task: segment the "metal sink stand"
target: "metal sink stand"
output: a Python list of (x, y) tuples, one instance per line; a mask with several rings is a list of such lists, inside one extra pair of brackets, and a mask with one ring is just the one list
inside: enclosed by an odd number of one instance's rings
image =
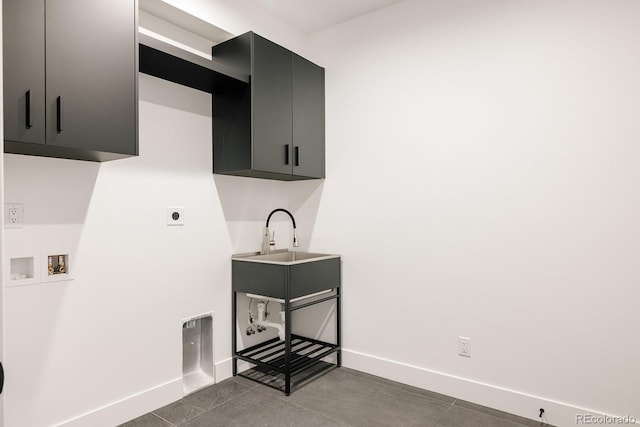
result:
[[(340, 286), (332, 289), (332, 295), (305, 303), (296, 303), (302, 299), (298, 298), (292, 303), (289, 291), (284, 299), (285, 325), (285, 338), (283, 342), (277, 337), (239, 351), (237, 349), (237, 330), (236, 326), (237, 312), (237, 290), (232, 291), (232, 348), (233, 352), (232, 365), (233, 376), (239, 375), (280, 390), (288, 397), (291, 392), (291, 377), (313, 366), (329, 355), (336, 353), (336, 367), (341, 366), (341, 311)], [(298, 335), (291, 334), (291, 312), (302, 309), (331, 300), (336, 300), (336, 344), (334, 344)], [(284, 374), (284, 388), (265, 383), (238, 372), (238, 360), (242, 360), (271, 371), (275, 374)]]

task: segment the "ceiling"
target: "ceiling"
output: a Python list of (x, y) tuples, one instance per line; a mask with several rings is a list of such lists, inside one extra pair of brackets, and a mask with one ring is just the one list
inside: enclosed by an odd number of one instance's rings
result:
[(366, 14), (403, 0), (252, 0), (272, 14), (282, 19), (303, 33), (308, 34)]

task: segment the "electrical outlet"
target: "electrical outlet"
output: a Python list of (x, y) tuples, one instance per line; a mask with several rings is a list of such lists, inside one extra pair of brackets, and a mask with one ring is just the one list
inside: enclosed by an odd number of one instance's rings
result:
[(470, 358), (471, 356), (471, 338), (460, 336), (458, 338), (458, 352), (459, 356), (467, 357)]
[(184, 225), (184, 207), (168, 206), (167, 209), (167, 226), (180, 226)]
[(23, 228), (23, 221), (24, 211), (22, 203), (5, 203), (5, 218), (4, 216), (5, 224), (5, 228)]

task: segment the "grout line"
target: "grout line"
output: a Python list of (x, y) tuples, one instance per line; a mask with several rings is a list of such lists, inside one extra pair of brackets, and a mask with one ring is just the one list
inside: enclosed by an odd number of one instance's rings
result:
[[(201, 409), (206, 409), (202, 413), (195, 416), (191, 418), (186, 420), (185, 423), (193, 420), (223, 405), (228, 403), (237, 398), (247, 393), (253, 389), (249, 388), (248, 389), (222, 402), (208, 409), (203, 408)], [(196, 406), (198, 405), (194, 405), (192, 406)]]
[(184, 403), (199, 409), (206, 413), (207, 409), (205, 407), (190, 403), (189, 401), (185, 400), (184, 396), (181, 400)]
[(434, 427), (438, 427), (442, 421), (446, 418), (447, 414), (451, 411), (455, 404), (458, 400), (456, 399), (455, 398), (452, 402), (440, 417), (436, 422), (435, 421)]
[(198, 409), (202, 410), (203, 412), (207, 410), (207, 409), (201, 406), (191, 403), (188, 401), (187, 401), (185, 397), (189, 397), (190, 396), (186, 396), (166, 406), (169, 406), (176, 403), (181, 402), (186, 405), (188, 405)]
[(239, 381), (238, 382), (237, 377), (244, 378), (239, 376), (233, 376), (228, 379), (235, 383), (240, 385), (245, 386), (250, 389), (256, 388), (256, 387), (260, 385), (260, 384), (254, 381), (250, 380), (246, 378), (247, 382), (243, 381)]
[[(158, 415), (154, 411), (152, 414), (161, 419), (169, 423), (172, 427), (177, 427), (190, 421), (220, 406), (225, 404), (238, 397), (246, 393), (252, 389), (252, 388), (247, 387), (247, 390), (244, 391), (235, 396), (223, 401), (220, 403), (208, 409), (202, 406), (194, 404), (185, 399), (190, 396), (186, 396), (177, 401), (172, 403), (176, 403), (181, 401), (185, 404), (201, 410), (203, 411), (199, 414), (187, 419), (182, 423), (176, 425)], [(233, 381), (235, 384), (245, 386), (239, 382)], [(215, 387), (218, 383), (213, 385), (209, 387)]]
[(169, 425), (173, 427), (177, 427), (176, 424), (174, 424), (171, 422), (163, 418), (154, 412), (151, 413), (151, 414), (156, 417), (164, 421), (169, 424)]
[(285, 399), (280, 396), (276, 397), (285, 402), (297, 407), (305, 410), (319, 415), (325, 418), (343, 425), (349, 427), (356, 427), (344, 421), (339, 420), (329, 416), (326, 414), (317, 411), (311, 408), (306, 407), (301, 404), (294, 402)]

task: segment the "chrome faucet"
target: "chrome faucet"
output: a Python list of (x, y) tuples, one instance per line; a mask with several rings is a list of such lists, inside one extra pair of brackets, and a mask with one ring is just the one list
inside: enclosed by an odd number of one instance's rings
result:
[(293, 247), (299, 247), (297, 236), (296, 223), (294, 218), (292, 214), (286, 209), (279, 208), (273, 210), (268, 216), (264, 230), (263, 238), (262, 243), (261, 254), (266, 254), (270, 253), (271, 249), (275, 247), (275, 241), (274, 239), (275, 231), (273, 235), (270, 234), (269, 226), (270, 220), (273, 214), (277, 212), (283, 212), (287, 214), (291, 219), (293, 226)]

